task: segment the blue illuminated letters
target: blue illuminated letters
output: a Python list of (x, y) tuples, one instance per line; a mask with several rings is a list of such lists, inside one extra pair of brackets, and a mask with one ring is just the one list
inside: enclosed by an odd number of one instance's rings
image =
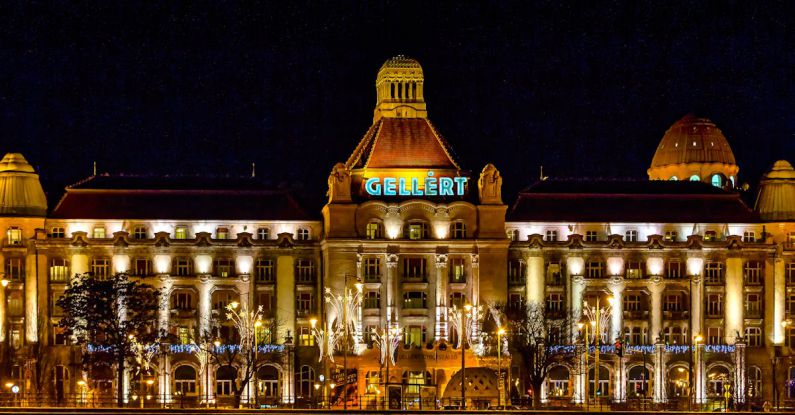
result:
[(417, 178), (397, 178), (393, 177), (379, 178), (370, 178), (365, 181), (365, 189), (368, 194), (374, 196), (464, 196), (466, 189), (467, 177), (435, 177), (433, 172), (429, 171), (427, 175), (422, 182)]

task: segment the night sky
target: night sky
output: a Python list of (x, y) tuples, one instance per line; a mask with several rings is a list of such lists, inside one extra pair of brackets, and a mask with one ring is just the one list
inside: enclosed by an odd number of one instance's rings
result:
[(429, 116), (456, 151), (465, 168), (477, 172), (490, 161), (504, 173), (508, 202), (517, 190), (537, 179), (539, 164), (550, 177), (644, 177), (659, 140), (670, 125), (690, 111), (712, 119), (727, 136), (740, 166), (740, 181), (754, 185), (776, 159), (795, 161), (795, 2), (619, 2), (527, 2), (459, 5), (427, 1), (304, 3), (289, 1), (243, 6), (233, 3), (101, 1), (92, 5), (1, 3), (0, 15), (0, 152), (21, 151), (40, 173), (53, 206), (64, 186), (90, 175), (93, 160), (101, 171), (117, 173), (246, 175), (255, 161), (258, 175), (322, 197), (332, 164), (346, 159), (371, 123), (375, 98), (374, 83), (377, 70), (388, 57), (401, 53), (418, 59), (424, 68)]

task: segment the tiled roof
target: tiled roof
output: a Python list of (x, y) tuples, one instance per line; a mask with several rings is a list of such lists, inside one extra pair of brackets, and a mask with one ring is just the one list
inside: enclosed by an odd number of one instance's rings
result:
[(754, 223), (760, 221), (758, 215), (745, 204), (737, 193), (730, 193), (701, 182), (663, 181), (626, 181), (549, 180), (539, 182), (522, 191), (508, 213), (508, 222), (528, 221), (623, 222), (681, 223)]
[(253, 179), (239, 178), (157, 177), (124, 176), (94, 176), (66, 188), (66, 192), (49, 217), (59, 219), (81, 218), (94, 219), (173, 219), (196, 220), (202, 219), (251, 220), (314, 220), (288, 191), (270, 188)]
[(439, 168), (460, 169), (449, 146), (437, 132), (428, 120), (424, 118), (382, 118), (372, 125), (345, 165), (350, 168)]

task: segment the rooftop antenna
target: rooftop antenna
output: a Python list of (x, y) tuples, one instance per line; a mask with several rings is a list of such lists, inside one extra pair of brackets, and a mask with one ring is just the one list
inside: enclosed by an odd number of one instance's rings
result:
[(542, 182), (543, 181), (548, 179), (548, 176), (544, 176), (543, 171), (543, 165), (541, 165), (540, 168), (540, 174), (539, 178)]
[(252, 167), (251, 176), (253, 178), (257, 177), (256, 176), (256, 167), (255, 162), (252, 162), (251, 167)]
[(93, 176), (96, 176), (97, 174), (97, 163), (95, 160), (93, 163)]

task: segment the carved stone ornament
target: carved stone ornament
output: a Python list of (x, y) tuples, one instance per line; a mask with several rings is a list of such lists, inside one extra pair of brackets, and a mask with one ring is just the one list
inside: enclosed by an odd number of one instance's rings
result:
[(447, 265), (448, 261), (448, 256), (444, 254), (437, 254), (435, 260), (436, 258), (436, 268), (439, 269), (443, 268)]
[(397, 268), (398, 262), (398, 255), (394, 254), (387, 254), (386, 257), (386, 262), (387, 268)]
[(493, 164), (490, 163), (485, 166), (480, 175), (478, 184), (480, 204), (502, 205), (501, 192), (502, 179), (499, 172)]
[(350, 172), (343, 163), (338, 163), (334, 165), (328, 179), (328, 189), (329, 203), (342, 203), (351, 202), (351, 176)]
[(473, 269), (479, 267), (479, 254), (471, 254), (471, 266)]

